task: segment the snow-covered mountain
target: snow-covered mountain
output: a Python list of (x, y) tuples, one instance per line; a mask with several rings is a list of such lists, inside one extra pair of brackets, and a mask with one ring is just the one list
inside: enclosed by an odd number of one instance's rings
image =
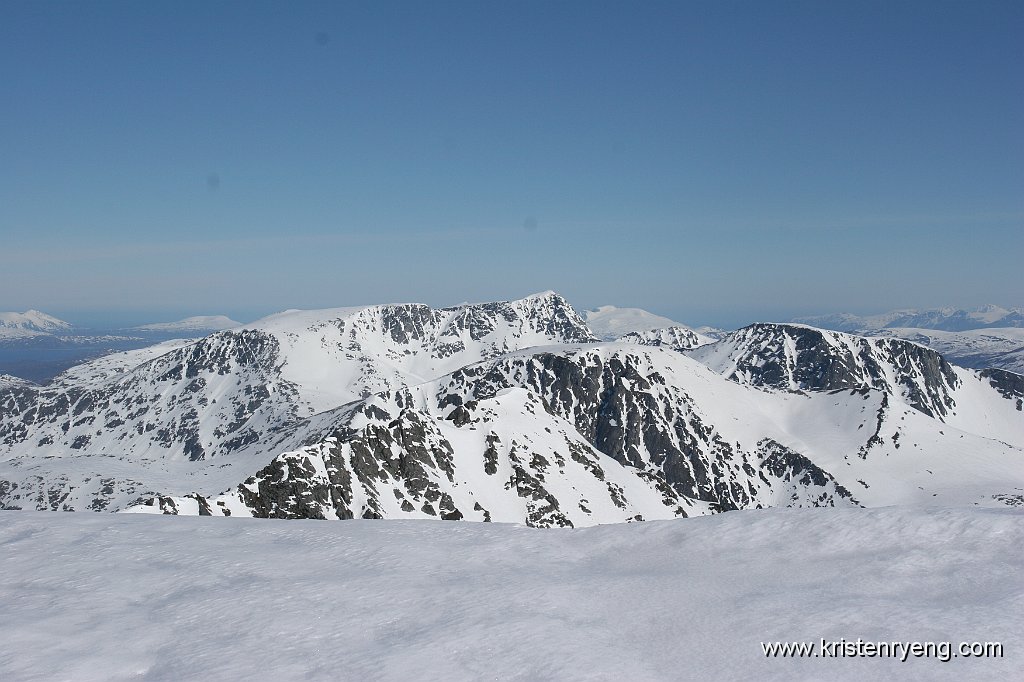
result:
[[(139, 496), (173, 489), (197, 476), (224, 490), (235, 481), (234, 465), (258, 469), (286, 448), (297, 446), (307, 435), (301, 430), (307, 417), (377, 392), (429, 380), (475, 361), (527, 346), (595, 340), (574, 310), (561, 297), (548, 293), (517, 301), (435, 310), (421, 304), (282, 313), (237, 330), (220, 332), (195, 342), (181, 341), (111, 355), (73, 368), (45, 387), (18, 385), (0, 387), (0, 469), (11, 469), (0, 474), (0, 505), (11, 505), (10, 486), (18, 486), (18, 500), (35, 494), (31, 507), (118, 508)], [(57, 456), (61, 460), (41, 460), (39, 456)]]
[(73, 327), (68, 323), (36, 310), (29, 310), (23, 313), (13, 312), (0, 312), (0, 339), (11, 339), (66, 332)]
[(1024, 308), (1005, 309), (991, 304), (975, 310), (945, 308), (925, 311), (905, 310), (864, 317), (847, 314), (800, 318), (796, 321), (817, 327), (865, 335), (910, 340), (927, 346), (943, 354), (947, 360), (968, 368), (982, 369), (991, 367), (1020, 373), (1024, 371)]
[(134, 330), (154, 332), (187, 333), (220, 331), (242, 326), (241, 323), (222, 315), (214, 316), (193, 316), (174, 322), (145, 324), (134, 328)]
[(515, 301), (434, 309), (419, 304), (288, 312), (196, 341), (179, 341), (108, 356), (76, 367), (46, 387), (0, 381), (0, 505), (8, 508), (133, 510), (294, 518), (437, 518), (523, 522), (538, 526), (564, 526), (681, 516), (758, 506), (869, 506), (899, 503), (1004, 504), (1024, 492), (1024, 378), (1008, 372), (982, 373), (951, 366), (937, 353), (905, 340), (864, 338), (790, 325), (753, 325), (713, 344), (687, 349), (641, 336), (601, 344), (564, 298), (550, 292)]
[(688, 350), (715, 342), (716, 339), (703, 335), (685, 326), (674, 326), (666, 328), (631, 332), (619, 338), (621, 342), (652, 346), (661, 346), (680, 351)]
[(690, 354), (728, 378), (741, 383), (790, 391), (825, 391), (873, 389), (889, 394), (898, 394), (903, 401), (924, 413), (942, 419), (955, 405), (950, 393), (958, 386), (959, 379), (953, 367), (938, 353), (922, 346), (896, 339), (866, 338), (798, 325), (760, 323), (738, 330), (713, 346), (703, 346)]
[(710, 327), (703, 327), (709, 334), (702, 333), (679, 323), (638, 308), (620, 308), (613, 306), (602, 306), (584, 313), (586, 323), (595, 336), (605, 341), (618, 341), (656, 346), (665, 346), (679, 350), (687, 349), (713, 342), (721, 331)]
[(795, 318), (794, 322), (832, 330), (851, 332), (864, 332), (890, 328), (914, 328), (949, 331), (961, 331), (977, 329), (1001, 327), (1024, 327), (1024, 308), (1014, 308), (1008, 309), (990, 304), (974, 310), (967, 310), (950, 307), (926, 310), (905, 309), (876, 315), (860, 316), (846, 313), (838, 314)]
[(699, 335), (716, 341), (721, 339), (728, 335), (731, 331), (711, 326), (701, 326), (691, 329)]
[(584, 316), (589, 329), (599, 338), (608, 341), (614, 340), (632, 332), (644, 332), (650, 330), (685, 326), (668, 318), (656, 315), (645, 310), (637, 308), (620, 308), (615, 306), (608, 305), (585, 311)]

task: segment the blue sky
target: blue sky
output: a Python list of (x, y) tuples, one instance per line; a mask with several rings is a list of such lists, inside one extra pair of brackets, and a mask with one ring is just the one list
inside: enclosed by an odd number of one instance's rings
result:
[(1024, 5), (1018, 2), (509, 2), (493, 3), (7, 2), (0, 9), (0, 310), (38, 308), (75, 321), (143, 321), (222, 312), (245, 321), (278, 310), (400, 301), (440, 304), (511, 298), (550, 288), (584, 308), (604, 304), (639, 306), (693, 324), (735, 325), (802, 314), (948, 305), (1024, 305)]

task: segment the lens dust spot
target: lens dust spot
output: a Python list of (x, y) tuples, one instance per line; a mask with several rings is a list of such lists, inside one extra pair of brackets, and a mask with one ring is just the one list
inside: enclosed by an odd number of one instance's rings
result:
[(526, 231), (533, 232), (537, 230), (538, 226), (538, 220), (534, 217), (530, 216), (525, 219), (523, 223), (523, 227)]

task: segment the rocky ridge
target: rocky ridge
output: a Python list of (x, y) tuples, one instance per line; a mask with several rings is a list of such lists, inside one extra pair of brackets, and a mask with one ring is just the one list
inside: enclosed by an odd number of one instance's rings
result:
[(176, 342), (102, 358), (69, 371), (46, 387), (0, 380), (0, 503), (4, 508), (122, 510), (290, 518), (431, 518), (516, 522), (539, 526), (573, 526), (703, 514), (750, 507), (920, 503), (932, 499), (999, 504), (1024, 490), (1019, 376), (954, 369), (937, 353), (907, 341), (868, 339), (792, 325), (753, 325), (710, 345), (682, 327), (628, 334), (616, 343), (600, 343), (572, 307), (557, 294), (546, 292), (523, 300), (435, 309), (420, 305), (375, 306), (321, 311), (291, 311), (192, 342)]

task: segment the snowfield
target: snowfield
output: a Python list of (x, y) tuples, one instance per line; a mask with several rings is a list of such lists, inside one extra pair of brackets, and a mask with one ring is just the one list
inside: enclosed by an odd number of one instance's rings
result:
[[(708, 517), (564, 530), (539, 530), (516, 525), (393, 520), (340, 523), (160, 516), (0, 512), (0, 680), (284, 680), (483, 680), (681, 680), (1019, 679), (1024, 661), (1024, 512), (1014, 509), (879, 508), (742, 510)], [(1003, 658), (909, 658), (765, 658), (761, 642), (822, 640), (1001, 642)]]

